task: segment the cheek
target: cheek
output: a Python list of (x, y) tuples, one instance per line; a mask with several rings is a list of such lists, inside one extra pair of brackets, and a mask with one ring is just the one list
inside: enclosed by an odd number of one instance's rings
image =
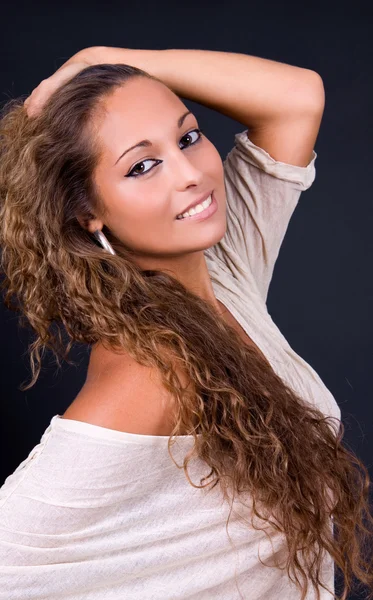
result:
[(204, 155), (204, 167), (203, 169), (206, 175), (210, 175), (216, 182), (222, 183), (224, 179), (224, 169), (222, 160), (220, 155), (216, 147), (210, 142), (209, 146)]
[[(105, 172), (99, 171), (98, 172), (94, 182), (98, 193), (106, 209), (105, 221), (107, 226), (114, 231), (119, 226), (121, 229), (129, 227), (141, 227), (142, 223), (149, 225), (149, 219), (153, 220), (164, 215), (167, 204), (164, 188), (164, 182), (158, 182), (153, 178), (152, 180), (139, 182), (134, 179), (122, 178), (116, 174), (110, 179), (107, 177)], [(158, 185), (161, 189), (156, 189)]]
[(119, 189), (111, 191), (111, 197), (107, 199), (110, 206), (110, 210), (107, 220), (107, 224), (110, 229), (124, 239), (141, 239), (143, 234), (147, 237), (153, 232), (159, 231), (162, 224), (166, 224), (170, 209), (168, 208), (167, 201), (164, 195), (164, 188), (161, 193), (157, 193), (156, 187), (153, 182), (148, 185), (141, 184), (141, 193), (137, 189), (135, 193), (127, 189), (124, 191)]

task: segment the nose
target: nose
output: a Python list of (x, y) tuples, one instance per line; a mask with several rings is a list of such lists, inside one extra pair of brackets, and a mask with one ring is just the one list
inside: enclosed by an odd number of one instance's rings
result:
[(199, 186), (203, 180), (204, 175), (200, 168), (194, 163), (198, 162), (196, 157), (194, 160), (187, 156), (186, 152), (182, 150), (178, 151), (171, 165), (172, 172), (176, 183), (175, 187), (178, 191), (194, 185)]

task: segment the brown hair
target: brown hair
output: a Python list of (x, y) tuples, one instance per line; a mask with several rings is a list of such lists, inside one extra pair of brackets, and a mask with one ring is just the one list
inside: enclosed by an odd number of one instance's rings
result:
[[(169, 453), (176, 434), (186, 431), (195, 438), (193, 452), (186, 455), (183, 467), (190, 484), (187, 466), (192, 457), (197, 456), (207, 463), (210, 473), (199, 482), (214, 487), (219, 483), (225, 500), (248, 493), (252, 499), (251, 524), (255, 516), (284, 534), (287, 546), (286, 568), (288, 575), (301, 591), (301, 600), (305, 598), (310, 582), (320, 599), (321, 570), (326, 551), (344, 575), (343, 599), (352, 588), (353, 575), (371, 590), (373, 581), (371, 547), (373, 519), (369, 507), (369, 476), (366, 467), (342, 442), (344, 428), (305, 401), (286, 385), (254, 347), (245, 345), (236, 332), (217, 315), (210, 305), (171, 276), (161, 271), (141, 270), (131, 260), (131, 251), (104, 226), (103, 231), (117, 254), (107, 253), (78, 222), (77, 214), (89, 219), (105, 209), (94, 186), (92, 174), (100, 153), (91, 119), (104, 97), (133, 77), (152, 77), (148, 73), (129, 65), (99, 65), (86, 68), (54, 93), (38, 117), (28, 118), (21, 100), (13, 100), (5, 107), (0, 124), (0, 238), (6, 307), (19, 311), (22, 324), (29, 323), (37, 336), (30, 346), (32, 378), (25, 390), (35, 384), (40, 373), (42, 353), (47, 348), (52, 350), (60, 367), (60, 356), (65, 360), (74, 341), (92, 345), (98, 341), (114, 351), (124, 349), (140, 363), (159, 369), (164, 385), (176, 399), (176, 424), (168, 442)], [(193, 383), (193, 389), (182, 386), (169, 356), (175, 357)], [(64, 345), (62, 332), (67, 332), (68, 339)]]

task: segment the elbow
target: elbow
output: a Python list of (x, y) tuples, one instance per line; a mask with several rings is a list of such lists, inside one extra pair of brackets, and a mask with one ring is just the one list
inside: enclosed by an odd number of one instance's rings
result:
[(305, 69), (305, 75), (299, 88), (299, 101), (302, 108), (317, 114), (323, 114), (325, 106), (325, 90), (322, 77), (315, 71)]

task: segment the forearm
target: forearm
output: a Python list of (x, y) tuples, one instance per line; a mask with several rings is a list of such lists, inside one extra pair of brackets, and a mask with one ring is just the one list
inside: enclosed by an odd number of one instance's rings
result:
[(150, 50), (102, 47), (87, 48), (95, 62), (122, 63), (136, 66), (159, 78), (178, 95), (209, 107), (251, 128), (261, 128), (274, 121), (290, 118), (306, 112), (324, 110), (324, 90), (321, 77), (314, 71), (262, 58), (236, 53), (203, 50), (183, 49)]

